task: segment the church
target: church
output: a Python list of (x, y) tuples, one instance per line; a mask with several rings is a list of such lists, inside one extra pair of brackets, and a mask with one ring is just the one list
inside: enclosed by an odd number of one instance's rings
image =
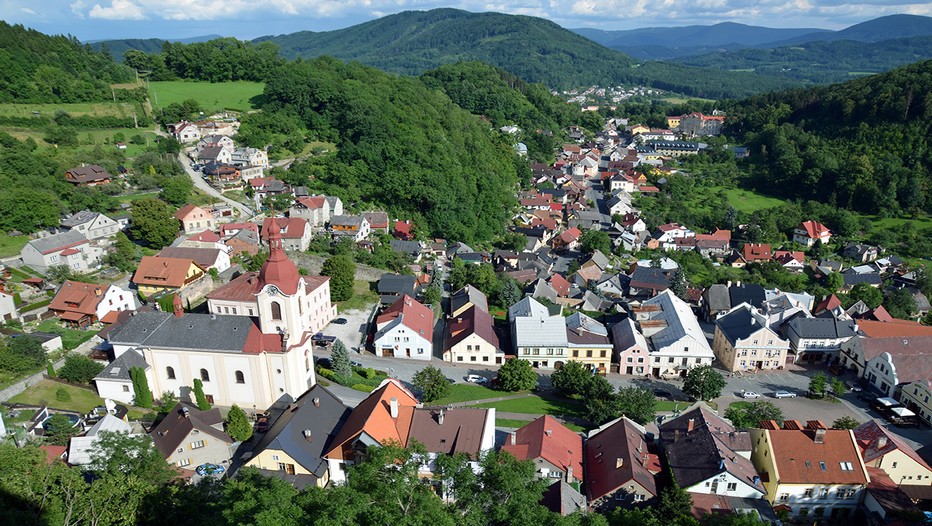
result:
[[(97, 378), (105, 381), (109, 373), (120, 378), (119, 363), (139, 363), (129, 356), (121, 358), (125, 353), (137, 353), (145, 361), (149, 387), (157, 399), (166, 390), (184, 398), (191, 397), (195, 379), (200, 379), (209, 402), (223, 406), (236, 405), (264, 410), (285, 394), (296, 399), (316, 383), (312, 336), (336, 317), (336, 306), (331, 303), (329, 278), (324, 276), (301, 276), (296, 266), (287, 256), (282, 245), (281, 232), (275, 222), (270, 222), (269, 231), (270, 255), (258, 273), (245, 273), (208, 295), (208, 314), (184, 313), (179, 298), (175, 299), (174, 312), (137, 312), (106, 335), (116, 358)], [(133, 394), (130, 382), (128, 395)]]

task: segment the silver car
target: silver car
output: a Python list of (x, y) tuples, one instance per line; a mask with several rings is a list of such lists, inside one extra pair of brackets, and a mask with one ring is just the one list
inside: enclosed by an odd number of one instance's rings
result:
[(797, 393), (788, 392), (790, 391), (780, 390), (782, 391), (777, 391), (773, 393), (774, 398), (792, 398), (797, 397)]

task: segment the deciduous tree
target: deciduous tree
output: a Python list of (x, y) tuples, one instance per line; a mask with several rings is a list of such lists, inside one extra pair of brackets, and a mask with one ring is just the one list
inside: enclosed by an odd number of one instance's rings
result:
[(620, 389), (616, 396), (616, 402), (619, 413), (642, 425), (652, 421), (655, 416), (655, 409), (656, 399), (651, 391), (643, 388), (633, 386)]
[(331, 277), (330, 283), (331, 297), (333, 301), (344, 301), (352, 297), (356, 269), (353, 260), (348, 256), (343, 255), (329, 258), (322, 264), (321, 274)]
[(770, 402), (766, 401), (756, 401), (751, 403), (743, 402), (738, 402), (739, 405), (731, 406), (725, 410), (725, 417), (733, 423), (736, 428), (748, 428), (757, 427), (761, 421), (772, 420), (782, 423), (783, 419), (782, 410)]
[(253, 434), (253, 427), (244, 411), (238, 405), (233, 404), (227, 416), (227, 423), (226, 430), (230, 437), (239, 442), (244, 442), (250, 439)]
[(554, 387), (559, 391), (565, 395), (570, 396), (583, 393), (592, 376), (592, 372), (588, 369), (580, 362), (570, 360), (563, 367), (556, 371), (550, 376)]
[(132, 207), (130, 233), (134, 238), (144, 242), (153, 247), (164, 247), (174, 240), (179, 230), (179, 223), (165, 203), (161, 200), (147, 198), (136, 201)]
[(699, 400), (706, 401), (719, 396), (726, 383), (724, 377), (719, 373), (710, 365), (702, 365), (689, 370), (684, 384), (683, 391), (687, 394)]
[(537, 375), (532, 368), (528, 361), (515, 358), (507, 361), (499, 368), (497, 377), (499, 387), (506, 391), (511, 391), (532, 390), (537, 384)]
[(414, 386), (421, 394), (421, 400), (428, 403), (444, 397), (450, 392), (450, 383), (441, 370), (429, 364), (428, 366), (415, 373), (412, 380)]
[(104, 369), (104, 365), (91, 359), (84, 355), (76, 353), (71, 353), (66, 357), (65, 362), (58, 372), (59, 377), (74, 383), (88, 384), (95, 377)]

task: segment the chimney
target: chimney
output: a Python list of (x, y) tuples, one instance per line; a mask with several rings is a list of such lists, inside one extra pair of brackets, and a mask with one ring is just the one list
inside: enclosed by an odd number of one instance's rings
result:
[(173, 308), (174, 316), (179, 318), (182, 317), (184, 312), (182, 302), (179, 295), (175, 294), (173, 301)]
[(320, 399), (319, 397), (315, 397), (312, 401), (314, 406), (319, 408), (320, 406)]
[(573, 479), (573, 468), (572, 466), (568, 466), (566, 470), (566, 481), (567, 483), (571, 483)]
[(182, 415), (184, 418), (188, 418), (190, 415), (189, 409), (186, 407), (182, 407), (181, 410)]
[(623, 467), (624, 463), (624, 458), (622, 457), (617, 457), (616, 460), (616, 469), (620, 469)]
[(548, 435), (548, 437), (552, 436), (552, 430), (548, 429), (544, 431), (547, 437)]
[(826, 431), (825, 429), (816, 429), (814, 435), (814, 443), (819, 444), (823, 444), (825, 439)]
[(687, 423), (687, 433), (691, 432), (694, 430), (695, 420), (696, 419), (690, 418)]
[(396, 419), (398, 418), (398, 399), (394, 397), (390, 399), (390, 414), (391, 418)]
[(516, 443), (516, 434), (515, 432), (511, 432), (509, 438), (510, 443), (511, 445), (515, 445)]
[(309, 429), (304, 429), (302, 433), (304, 437), (307, 442), (312, 442), (312, 431)]
[(437, 415), (437, 420), (439, 425), (443, 425), (444, 419), (444, 414), (445, 412), (442, 408)]
[(879, 436), (877, 440), (876, 448), (881, 449), (885, 448), (888, 442), (888, 438), (885, 436)]

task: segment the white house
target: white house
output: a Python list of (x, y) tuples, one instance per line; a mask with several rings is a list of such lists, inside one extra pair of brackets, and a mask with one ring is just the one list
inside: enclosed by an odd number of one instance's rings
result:
[(53, 266), (67, 266), (74, 271), (85, 272), (98, 265), (103, 254), (103, 249), (92, 245), (85, 235), (78, 231), (71, 230), (64, 232), (32, 240), (25, 245), (21, 252), (21, 257), (24, 263), (35, 270), (42, 272)]
[(157, 255), (159, 257), (182, 259), (190, 259), (206, 270), (215, 269), (219, 274), (230, 268), (231, 262), (229, 254), (226, 249), (211, 248), (167, 247), (161, 250)]
[[(151, 374), (151, 368), (145, 360), (141, 353), (133, 349), (129, 349), (121, 354), (112, 362), (105, 367), (93, 380), (99, 396), (105, 399), (111, 399), (124, 404), (133, 404), (135, 396), (130, 373), (130, 369), (138, 367), (147, 372), (147, 378)], [(155, 398), (160, 397), (160, 393), (152, 393)]]
[(665, 290), (630, 310), (638, 324), (641, 332), (650, 346), (650, 373), (655, 376), (664, 376), (675, 375), (685, 377), (689, 369), (702, 365), (711, 365), (715, 356), (698, 322), (689, 305), (677, 297), (669, 290)]
[(199, 127), (195, 124), (187, 121), (183, 121), (173, 125), (173, 136), (180, 143), (185, 144), (200, 141), (202, 136)]
[(267, 154), (264, 150), (245, 147), (234, 150), (231, 155), (230, 163), (234, 165), (243, 166), (257, 166), (265, 168), (268, 167), (269, 163)]
[(911, 382), (902, 386), (900, 400), (903, 404), (912, 410), (928, 425), (932, 425), (932, 380), (926, 379)]
[(18, 318), (18, 312), (16, 308), (14, 296), (5, 292), (0, 291), (0, 320), (6, 321)]
[(512, 338), (517, 358), (529, 361), (534, 368), (560, 368), (570, 357), (565, 320), (557, 307), (555, 313), (528, 295), (508, 309)]
[(59, 288), (49, 305), (49, 309), (63, 320), (76, 325), (83, 326), (100, 321), (107, 323), (112, 323), (119, 312), (136, 310), (136, 294), (115, 285), (103, 285), (67, 280)]
[(812, 247), (817, 241), (821, 241), (824, 245), (830, 241), (832, 234), (830, 230), (824, 225), (817, 221), (804, 221), (793, 230), (793, 241), (807, 247)]
[(494, 321), (489, 313), (476, 305), (471, 305), (463, 311), (448, 319), (443, 360), (458, 363), (477, 363), (485, 365), (502, 365), (505, 354), (500, 348), (499, 339), (494, 329)]
[(118, 222), (101, 213), (85, 210), (65, 217), (61, 222), (62, 226), (82, 233), (90, 240), (105, 239), (114, 235), (122, 229)]
[(433, 310), (405, 294), (393, 304), (382, 312), (376, 319), (376, 332), (373, 343), (376, 355), (380, 357), (396, 357), (430, 361), (433, 356), (433, 329), (434, 321)]
[(330, 220), (330, 208), (326, 196), (297, 197), (295, 202), (289, 210), (289, 217), (305, 219), (311, 226), (322, 226)]

